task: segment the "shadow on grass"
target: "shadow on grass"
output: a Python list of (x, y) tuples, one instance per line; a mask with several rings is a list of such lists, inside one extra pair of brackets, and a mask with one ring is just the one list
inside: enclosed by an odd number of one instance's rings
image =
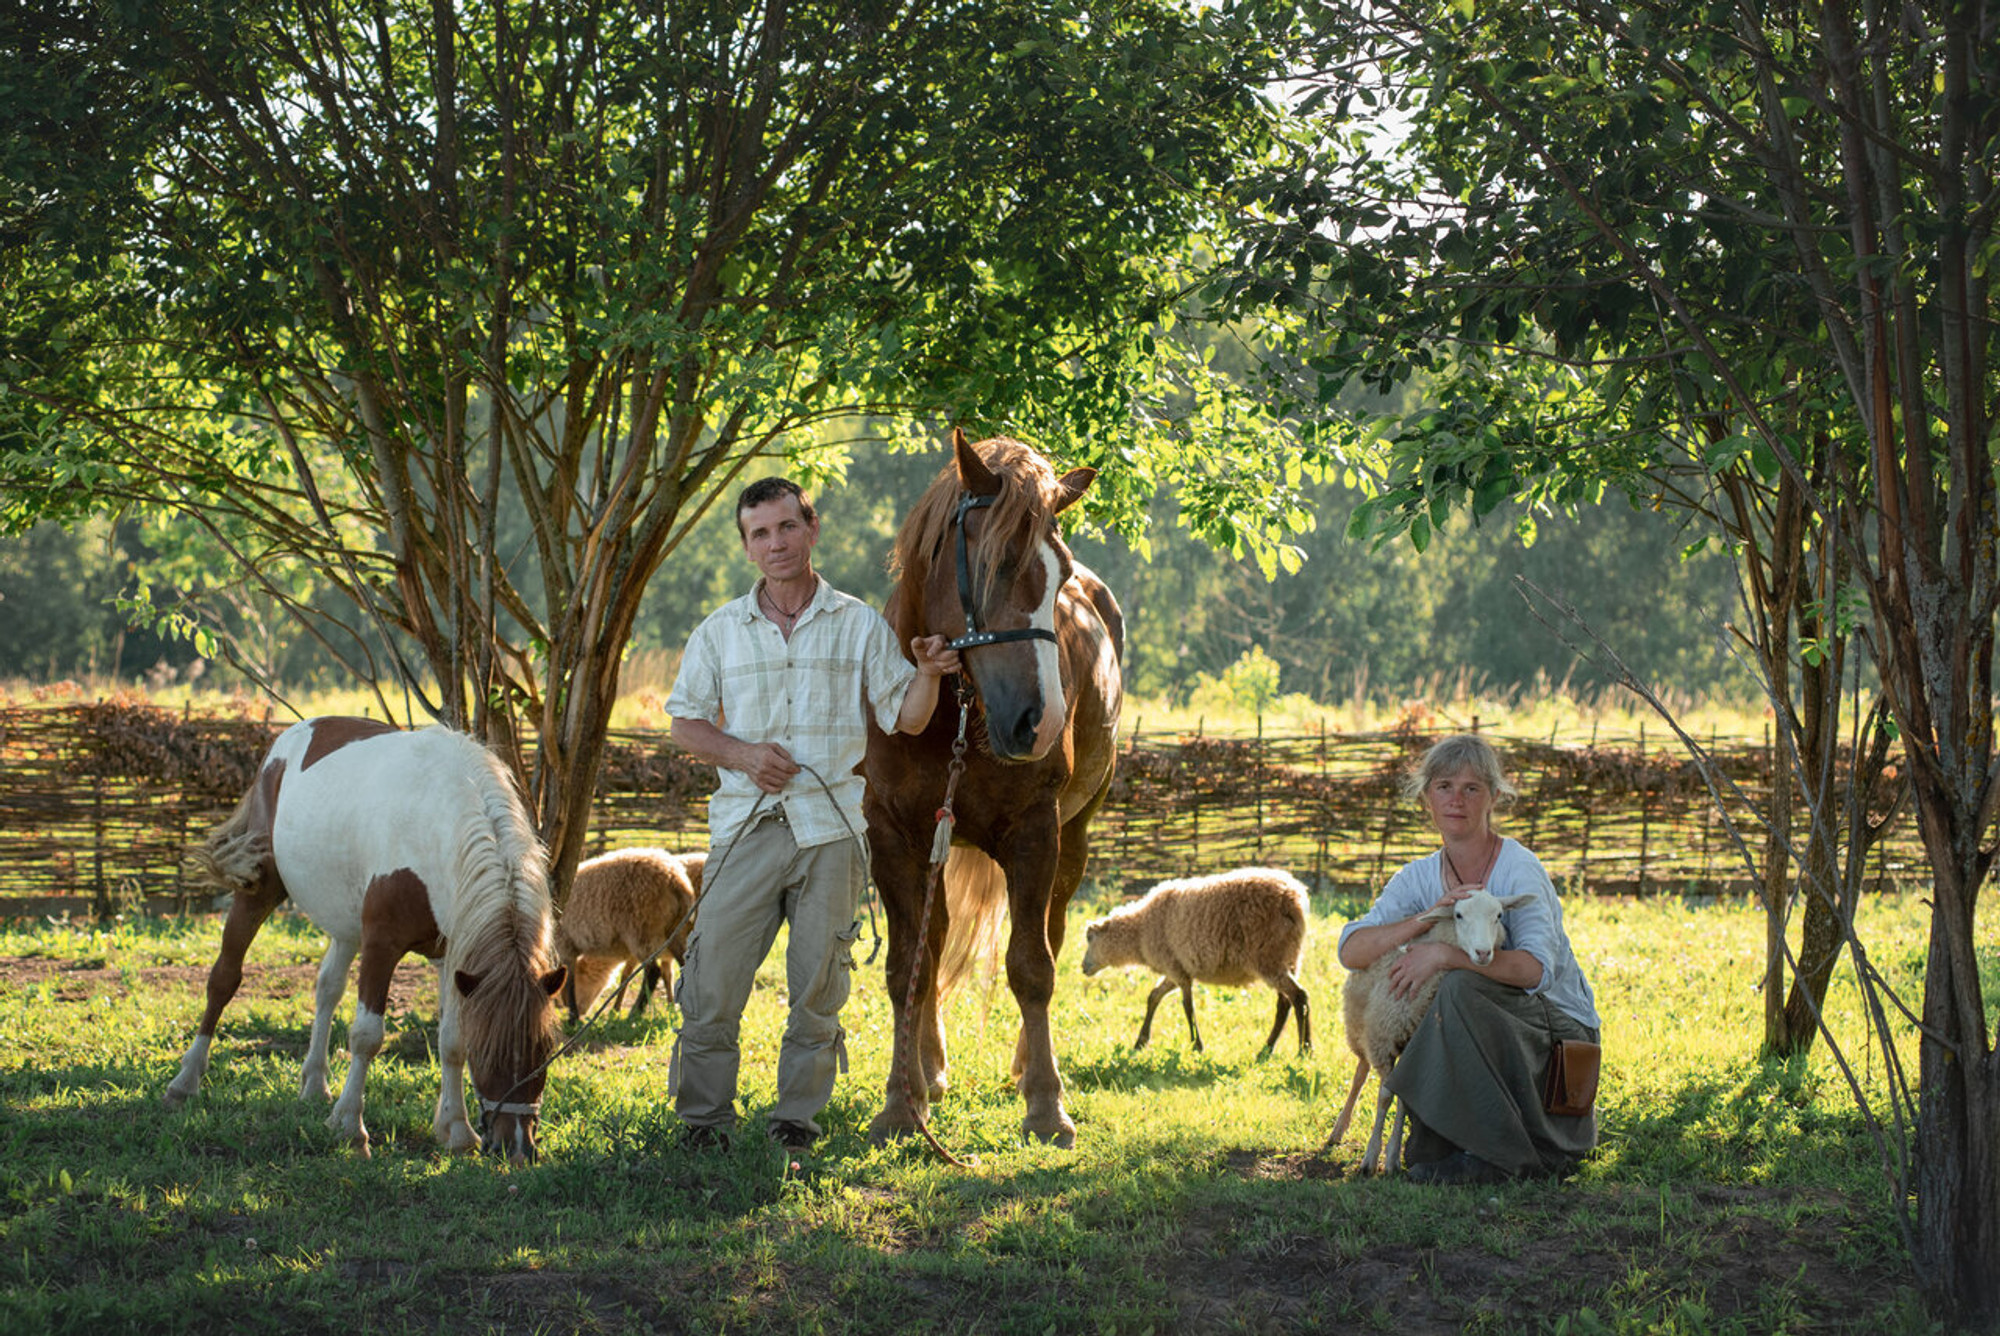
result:
[(1838, 1078), (1812, 1071), (1806, 1059), (1743, 1060), (1681, 1085), (1649, 1103), (1630, 1099), (1600, 1108), (1599, 1159), (1614, 1178), (1649, 1184), (1698, 1177), (1727, 1183), (1744, 1181), (1816, 1183), (1847, 1179), (1880, 1163), (1865, 1117), (1843, 1089), (1826, 1088)]
[(1081, 1089), (1107, 1089), (1123, 1091), (1176, 1089), (1212, 1086), (1235, 1078), (1237, 1067), (1213, 1062), (1204, 1055), (1155, 1047), (1147, 1050), (1121, 1050), (1102, 1057), (1070, 1061), (1064, 1066), (1065, 1080)]

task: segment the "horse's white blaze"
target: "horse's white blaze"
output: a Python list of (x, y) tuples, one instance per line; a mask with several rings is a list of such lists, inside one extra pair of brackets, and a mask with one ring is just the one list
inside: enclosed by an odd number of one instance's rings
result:
[[(1059, 644), (1046, 638), (1028, 642), (1034, 647), (1037, 680), (1042, 702), (1041, 717), (1036, 729), (1033, 757), (1039, 760), (1059, 741), (1066, 723), (1067, 705), (1062, 688)], [(1045, 575), (1045, 591), (1041, 602), (1030, 617), (1030, 626), (1055, 633), (1057, 624), (1056, 617), (1063, 581), (1060, 561), (1051, 544), (1044, 540), (1039, 549)]]

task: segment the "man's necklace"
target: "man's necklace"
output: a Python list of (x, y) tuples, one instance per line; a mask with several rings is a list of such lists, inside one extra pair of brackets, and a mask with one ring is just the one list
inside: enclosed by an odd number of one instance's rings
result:
[(767, 588), (764, 592), (764, 600), (772, 614), (785, 618), (787, 630), (795, 626), (797, 619), (810, 604), (812, 600), (811, 595), (795, 609), (788, 610), (779, 605)]

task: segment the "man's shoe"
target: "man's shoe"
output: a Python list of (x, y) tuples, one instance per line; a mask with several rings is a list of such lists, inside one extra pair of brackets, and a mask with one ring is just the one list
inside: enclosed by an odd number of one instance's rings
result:
[(1406, 1176), (1409, 1181), (1422, 1184), (1443, 1185), (1493, 1184), (1508, 1181), (1511, 1176), (1504, 1170), (1467, 1151), (1461, 1150), (1440, 1160), (1416, 1165), (1409, 1169)]
[(678, 1143), (680, 1147), (691, 1152), (728, 1151), (731, 1145), (731, 1138), (728, 1129), (720, 1125), (700, 1125), (688, 1124), (683, 1127)]
[(769, 1125), (767, 1133), (772, 1142), (790, 1151), (808, 1150), (820, 1136), (807, 1124), (786, 1120), (774, 1120)]

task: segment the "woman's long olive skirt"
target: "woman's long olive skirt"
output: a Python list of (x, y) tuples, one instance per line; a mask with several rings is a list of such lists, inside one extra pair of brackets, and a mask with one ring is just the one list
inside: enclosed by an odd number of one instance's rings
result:
[(1542, 1106), (1542, 1085), (1555, 1038), (1597, 1040), (1599, 1035), (1540, 998), (1465, 970), (1445, 974), (1433, 1005), (1386, 1080), (1387, 1087), (1402, 1100), (1416, 1123), (1405, 1133), (1405, 1164), (1440, 1159), (1462, 1148), (1514, 1175), (1562, 1175), (1570, 1172), (1597, 1142), (1596, 1114), (1568, 1117), (1549, 1115)]

